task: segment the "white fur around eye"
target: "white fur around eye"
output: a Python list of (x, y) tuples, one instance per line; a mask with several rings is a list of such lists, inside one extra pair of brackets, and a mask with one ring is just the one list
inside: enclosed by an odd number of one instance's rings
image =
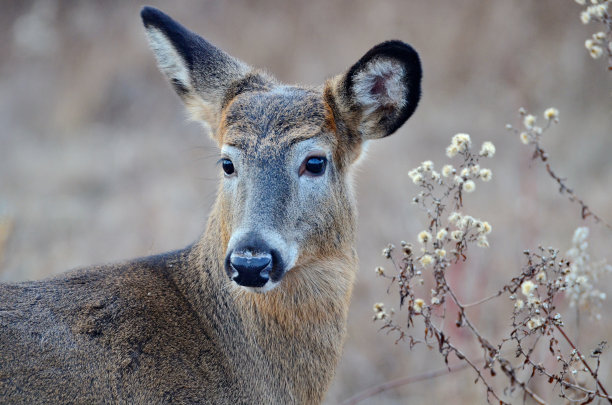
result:
[(393, 107), (400, 110), (406, 103), (406, 87), (403, 81), (405, 72), (403, 66), (399, 63), (389, 59), (378, 58), (371, 61), (360, 71), (355, 76), (353, 82), (353, 89), (357, 102), (365, 108), (364, 112), (367, 114), (371, 113), (381, 107)]

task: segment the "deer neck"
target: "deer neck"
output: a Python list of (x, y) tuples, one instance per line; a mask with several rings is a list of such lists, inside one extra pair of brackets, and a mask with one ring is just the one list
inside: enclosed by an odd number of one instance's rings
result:
[(188, 297), (203, 322), (208, 324), (226, 352), (227, 360), (238, 373), (244, 372), (250, 374), (256, 372), (269, 376), (265, 390), (285, 393), (285, 400), (301, 403), (320, 402), (330, 383), (343, 347), (349, 303), (358, 262), (353, 247), (348, 245), (342, 252), (298, 265), (287, 273), (276, 288), (271, 291), (261, 294), (250, 292), (229, 281), (223, 267), (225, 251), (223, 234), (218, 217), (213, 212), (206, 232), (192, 250), (191, 265), (191, 274), (187, 277)]

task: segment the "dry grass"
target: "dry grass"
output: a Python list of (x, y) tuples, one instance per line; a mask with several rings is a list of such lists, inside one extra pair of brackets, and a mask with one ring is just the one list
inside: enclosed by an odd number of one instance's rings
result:
[[(449, 135), (464, 131), (495, 143), (498, 152), (491, 166), (496, 179), (487, 186), (486, 198), (474, 198), (472, 208), (495, 226), (488, 252), (475, 252), (470, 267), (457, 268), (453, 281), (467, 301), (475, 301), (490, 293), (522, 267), (522, 249), (540, 244), (567, 248), (572, 231), (582, 223), (543, 172), (538, 172), (523, 146), (502, 127), (522, 104), (537, 112), (553, 104), (561, 111), (562, 122), (542, 145), (555, 160), (555, 167), (602, 218), (612, 221), (610, 198), (612, 105), (612, 76), (585, 52), (584, 41), (595, 29), (580, 22), (580, 7), (572, 1), (484, 2), (476, 0), (428, 2), (387, 1), (233, 2), (191, 0), (173, 4), (152, 2), (229, 52), (254, 65), (266, 67), (283, 81), (317, 84), (330, 75), (343, 71), (375, 43), (395, 37), (411, 43), (421, 53), (424, 71), (423, 98), (417, 113), (396, 135), (371, 145), (368, 157), (361, 167), (357, 183), (360, 215), (359, 253), (362, 267), (351, 308), (347, 345), (327, 402), (336, 404), (369, 385), (440, 368), (442, 361), (424, 351), (412, 352), (385, 336), (371, 320), (371, 303), (381, 300), (386, 284), (371, 271), (381, 263), (380, 247), (418, 233), (424, 226), (415, 218), (410, 202), (415, 187), (406, 172), (424, 159), (441, 160)], [(0, 10), (0, 205), (10, 212), (15, 226), (6, 244), (0, 275), (1, 280), (40, 278), (73, 267), (123, 259), (181, 247), (199, 237), (216, 191), (216, 151), (197, 125), (186, 123), (180, 102), (156, 68), (138, 18), (139, 4), (123, 2), (57, 2), (41, 0), (3, 3)], [(471, 373), (462, 371), (443, 381), (431, 380), (381, 393), (371, 403), (483, 403), (483, 396)], [(474, 312), (475, 320), (489, 333), (500, 316), (510, 316), (494, 305)], [(580, 338), (580, 344), (592, 345), (597, 338), (612, 338), (612, 324), (603, 322), (587, 326), (592, 332)], [(598, 257), (608, 255), (609, 231), (593, 229), (592, 248)], [(612, 362), (607, 354), (600, 374), (610, 387)], [(610, 295), (610, 286), (601, 286)]]

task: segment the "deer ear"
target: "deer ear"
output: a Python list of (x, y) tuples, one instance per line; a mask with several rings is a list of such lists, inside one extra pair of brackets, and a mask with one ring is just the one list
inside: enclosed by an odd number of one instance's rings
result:
[(413, 114), (420, 98), (422, 73), (420, 61), (417, 52), (409, 45), (397, 40), (382, 43), (376, 46), (369, 51), (344, 74), (332, 79), (331, 83), (334, 100), (341, 118), (352, 132), (358, 134), (364, 140), (381, 138), (392, 134)]
[(145, 27), (150, 46), (156, 58), (159, 69), (168, 79), (175, 90), (184, 102), (192, 118), (196, 120), (208, 123), (213, 131), (218, 127), (222, 108), (227, 101), (228, 90), (247, 76), (252, 69), (247, 65), (215, 47), (198, 35), (190, 31), (159, 10), (151, 7), (144, 7), (140, 13)]

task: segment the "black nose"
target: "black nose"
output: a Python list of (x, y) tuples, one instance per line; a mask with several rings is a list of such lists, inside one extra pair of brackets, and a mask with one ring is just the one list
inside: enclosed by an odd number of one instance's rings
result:
[(230, 276), (234, 281), (240, 285), (250, 287), (261, 287), (267, 283), (270, 277), (270, 271), (272, 268), (272, 256), (270, 253), (252, 252), (248, 250), (246, 251), (232, 252), (229, 257), (229, 262), (232, 272)]

